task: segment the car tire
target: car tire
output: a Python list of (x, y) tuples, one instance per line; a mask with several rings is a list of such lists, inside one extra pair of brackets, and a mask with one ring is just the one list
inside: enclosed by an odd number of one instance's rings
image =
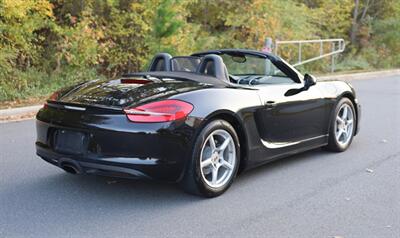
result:
[(240, 146), (238, 137), (234, 128), (227, 121), (218, 119), (210, 122), (202, 129), (195, 141), (191, 157), (185, 169), (185, 173), (180, 184), (183, 188), (185, 192), (206, 197), (215, 197), (224, 193), (231, 185), (237, 173), (240, 160)]
[[(343, 152), (349, 147), (352, 142), (356, 129), (357, 117), (354, 105), (350, 99), (346, 98), (342, 98), (337, 104), (331, 122), (329, 132), (328, 145), (324, 147), (327, 150), (335, 152)], [(346, 117), (344, 114), (346, 109), (347, 111)]]

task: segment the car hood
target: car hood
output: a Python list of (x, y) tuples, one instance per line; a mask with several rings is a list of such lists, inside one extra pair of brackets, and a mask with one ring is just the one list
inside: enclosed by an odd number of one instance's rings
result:
[(169, 80), (167, 81), (153, 81), (140, 78), (120, 78), (122, 79), (108, 80), (94, 80), (66, 89), (59, 91), (56, 98), (55, 98), (58, 103), (63, 103), (106, 107), (123, 108), (137, 105), (152, 101), (168, 98), (174, 95), (196, 90), (207, 88), (213, 86), (209, 84), (201, 83), (194, 81)]

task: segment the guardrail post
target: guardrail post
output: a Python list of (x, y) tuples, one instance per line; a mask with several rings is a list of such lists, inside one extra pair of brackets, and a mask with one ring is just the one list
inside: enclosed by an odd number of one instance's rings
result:
[(262, 50), (264, 52), (272, 53), (272, 50), (274, 46), (273, 47), (273, 43), (272, 38), (268, 37), (265, 40), (264, 46)]
[(299, 46), (298, 59), (298, 63), (301, 63), (302, 57), (302, 53), (301, 42), (299, 42)]
[(321, 40), (320, 45), (320, 56), (324, 55), (323, 54), (323, 43)]
[[(332, 74), (335, 70), (335, 56), (336, 55), (332, 54), (331, 59), (331, 72)], [(331, 44), (332, 50), (333, 53), (335, 50), (335, 44), (334, 42)]]

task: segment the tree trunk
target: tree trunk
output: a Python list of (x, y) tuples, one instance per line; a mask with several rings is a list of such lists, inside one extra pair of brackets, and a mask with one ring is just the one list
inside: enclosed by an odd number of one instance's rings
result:
[(351, 43), (354, 45), (356, 41), (356, 37), (358, 28), (358, 22), (357, 22), (359, 6), (359, 0), (355, 0), (355, 5), (354, 9), (353, 14), (352, 26), (350, 35)]
[(374, 5), (374, 1), (371, 2), (371, 0), (367, 0), (365, 4), (363, 5), (365, 5), (360, 19), (360, 22), (364, 22), (362, 21), (364, 20), (369, 9), (370, 5)]

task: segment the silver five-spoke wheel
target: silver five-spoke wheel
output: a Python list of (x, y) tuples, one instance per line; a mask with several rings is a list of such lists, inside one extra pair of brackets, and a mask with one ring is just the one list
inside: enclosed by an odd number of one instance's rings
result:
[(213, 188), (219, 188), (227, 184), (230, 180), (233, 174), (236, 164), (236, 151), (235, 144), (231, 135), (225, 130), (220, 129), (214, 131), (208, 136), (203, 145), (200, 155), (201, 160), (200, 165), (201, 175), (206, 183)]
[(345, 146), (349, 143), (353, 135), (354, 119), (354, 114), (352, 108), (347, 104), (343, 104), (340, 108), (338, 112), (336, 117), (335, 130), (335, 136), (337, 141), (340, 145)]

